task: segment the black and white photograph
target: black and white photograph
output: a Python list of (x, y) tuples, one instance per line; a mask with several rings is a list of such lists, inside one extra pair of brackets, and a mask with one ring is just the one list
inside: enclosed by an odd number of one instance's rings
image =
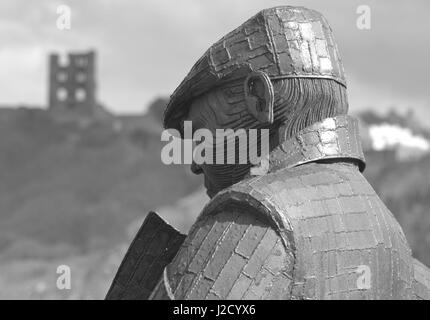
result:
[(430, 2), (425, 0), (217, 0), (39, 0), (0, 0), (0, 300), (171, 300), (165, 303), (145, 301), (145, 309), (155, 305), (170, 318), (251, 317), (287, 307), (286, 302), (267, 304), (256, 300), (430, 300)]

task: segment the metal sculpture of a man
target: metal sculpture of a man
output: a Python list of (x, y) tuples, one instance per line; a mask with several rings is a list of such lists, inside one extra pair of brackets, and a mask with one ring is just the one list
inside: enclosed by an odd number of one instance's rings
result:
[(340, 56), (330, 28), (325, 18), (318, 12), (301, 7), (282, 6), (263, 10), (214, 44), (197, 62), (173, 94), (166, 110), (164, 121), (165, 127), (181, 131), (184, 120), (192, 121), (194, 129), (206, 128), (215, 133), (215, 129), (270, 129), (270, 149), (267, 174), (256, 176), (250, 174), (251, 164), (193, 164), (192, 171), (204, 174), (206, 188), (211, 200), (203, 210), (187, 236), (181, 235), (154, 213), (150, 213), (129, 250), (107, 295), (107, 299), (430, 299), (430, 270), (414, 259), (401, 227), (364, 177), (365, 161), (361, 145), (357, 120), (349, 116), (345, 76)]

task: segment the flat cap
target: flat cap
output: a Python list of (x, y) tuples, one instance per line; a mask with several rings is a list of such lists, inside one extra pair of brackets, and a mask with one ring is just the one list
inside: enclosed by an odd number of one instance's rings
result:
[(282, 6), (263, 10), (229, 33), (210, 47), (201, 58), (197, 61), (188, 74), (171, 96), (164, 114), (164, 128), (174, 128), (180, 130), (180, 123), (187, 115), (190, 102), (197, 97), (214, 88), (245, 77), (252, 71), (261, 71), (266, 73), (271, 80), (289, 78), (323, 78), (335, 80), (346, 87), (346, 83), (343, 67), (331, 29), (327, 21), (319, 12), (302, 7)]

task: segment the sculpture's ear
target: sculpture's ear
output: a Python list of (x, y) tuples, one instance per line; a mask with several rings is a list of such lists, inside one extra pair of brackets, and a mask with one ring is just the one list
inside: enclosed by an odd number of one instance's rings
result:
[(267, 74), (263, 72), (253, 72), (248, 75), (244, 82), (244, 87), (245, 101), (247, 105), (248, 111), (257, 119), (264, 124), (269, 124), (273, 123), (274, 119), (273, 110), (274, 106), (274, 92), (272, 84)]

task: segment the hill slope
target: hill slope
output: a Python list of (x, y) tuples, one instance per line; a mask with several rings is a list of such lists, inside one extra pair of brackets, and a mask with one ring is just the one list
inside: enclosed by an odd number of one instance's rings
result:
[(160, 158), (161, 145), (159, 132), (146, 129), (145, 122), (152, 129), (154, 120), (142, 117), (140, 128), (134, 124), (128, 127), (127, 119), (121, 119), (121, 123), (87, 123), (83, 125), (78, 123), (60, 124), (52, 120), (47, 113), (39, 110), (0, 110), (0, 232), (0, 252), (16, 241), (27, 239), (48, 245), (64, 243), (84, 253), (94, 245), (108, 246), (124, 238), (125, 231), (129, 223), (135, 219), (160, 206), (170, 204), (188, 194), (200, 184), (199, 179), (190, 173), (187, 167), (180, 166), (166, 166), (161, 163)]

